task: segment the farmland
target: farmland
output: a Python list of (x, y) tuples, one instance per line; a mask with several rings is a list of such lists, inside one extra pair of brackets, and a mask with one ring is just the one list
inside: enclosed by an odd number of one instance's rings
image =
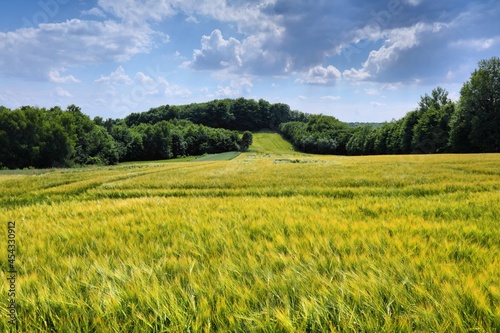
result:
[[(0, 233), (2, 248), (7, 249), (7, 221), (16, 221), (17, 259), (17, 295), (19, 331), (96, 332), (208, 332), (213, 331), (242, 332), (392, 332), (499, 332), (500, 326), (500, 154), (368, 156), (356, 157), (311, 155), (294, 152), (289, 144), (273, 133), (256, 133), (249, 152), (192, 159), (146, 162), (77, 169), (27, 170), (0, 173), (0, 218), (4, 226)], [(0, 330), (8, 331), (7, 300), (3, 306)], [(1, 280), (7, 280), (6, 252), (1, 263)], [(8, 292), (8, 286), (3, 282), (0, 292), (5, 297)]]

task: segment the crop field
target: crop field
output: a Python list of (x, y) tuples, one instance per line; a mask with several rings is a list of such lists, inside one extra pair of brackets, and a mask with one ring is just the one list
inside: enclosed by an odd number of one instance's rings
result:
[(500, 154), (376, 156), (356, 157), (308, 155), (295, 152), (278, 134), (256, 133), (250, 152), (196, 160), (162, 161), (122, 164), (117, 166), (38, 171), (0, 172), (0, 248), (4, 249), (1, 262), (1, 306), (0, 332), (10, 330), (8, 303), (7, 221), (16, 221), (16, 301), (19, 332), (500, 332)]

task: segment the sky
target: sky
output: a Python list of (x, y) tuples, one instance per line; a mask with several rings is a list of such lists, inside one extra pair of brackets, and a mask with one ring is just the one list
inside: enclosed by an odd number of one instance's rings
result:
[(326, 0), (95, 0), (22, 0), (0, 2), (0, 105), (12, 108), (28, 105), (45, 107), (77, 105), (90, 117), (123, 118), (133, 112), (142, 112), (161, 105), (179, 105), (218, 99), (245, 97), (289, 104), (292, 109), (314, 114), (327, 114), (347, 122), (382, 122), (400, 118), (417, 107), (420, 97), (440, 86), (448, 91), (452, 100), (458, 100), (463, 83), (468, 80), (480, 60), (500, 55), (500, 2), (496, 0)]

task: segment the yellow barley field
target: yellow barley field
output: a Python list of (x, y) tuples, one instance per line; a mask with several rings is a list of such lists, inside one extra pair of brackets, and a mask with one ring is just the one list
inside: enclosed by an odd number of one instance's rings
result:
[(61, 170), (32, 170), (0, 173), (0, 243), (3, 250), (1, 265), (2, 312), (0, 331), (10, 331), (9, 302), (8, 221), (15, 221), (16, 257), (15, 299), (17, 306), (18, 332), (500, 332), (500, 154), (380, 156), (356, 157), (307, 155), (294, 152), (276, 133), (257, 133), (250, 151), (230, 160), (129, 163), (116, 166)]

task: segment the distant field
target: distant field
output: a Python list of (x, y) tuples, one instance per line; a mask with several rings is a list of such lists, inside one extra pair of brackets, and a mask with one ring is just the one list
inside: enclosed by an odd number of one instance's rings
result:
[(286, 154), (295, 153), (291, 144), (283, 139), (280, 135), (276, 133), (271, 133), (262, 132), (258, 133), (253, 133), (253, 143), (250, 148), (250, 152), (264, 154), (268, 153), (277, 154)]
[[(17, 265), (17, 300), (20, 331), (27, 332), (335, 332), (500, 332), (500, 154), (381, 156), (357, 157), (304, 155), (296, 152), (275, 133), (256, 133), (251, 151), (234, 156), (229, 153), (193, 163), (184, 161), (129, 163), (116, 166), (0, 175), (0, 220), (4, 222), (0, 237), (4, 251), (0, 276), (3, 281), (7, 281), (7, 221), (16, 221)], [(8, 332), (7, 283), (2, 283), (0, 292), (4, 300), (0, 331)]]
[(214, 154), (208, 154), (197, 158), (192, 161), (198, 162), (213, 161), (226, 161), (231, 160), (239, 156), (241, 152), (224, 152), (226, 153)]

